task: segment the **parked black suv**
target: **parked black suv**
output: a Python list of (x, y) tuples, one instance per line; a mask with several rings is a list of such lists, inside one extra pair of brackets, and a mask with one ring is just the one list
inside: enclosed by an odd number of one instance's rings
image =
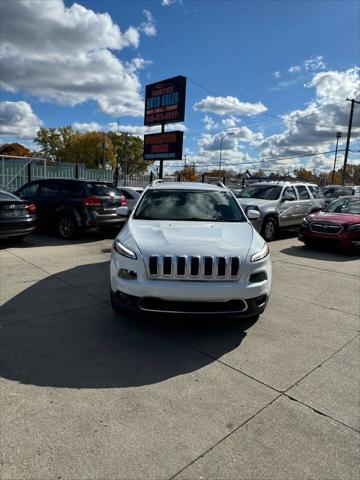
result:
[(126, 201), (121, 192), (108, 183), (102, 182), (64, 179), (49, 179), (29, 182), (20, 188), (16, 193), (19, 197), (36, 205), (38, 227), (55, 227), (62, 238), (69, 239), (73, 238), (82, 231), (110, 228), (119, 228), (125, 221), (115, 213), (117, 207), (126, 205)]

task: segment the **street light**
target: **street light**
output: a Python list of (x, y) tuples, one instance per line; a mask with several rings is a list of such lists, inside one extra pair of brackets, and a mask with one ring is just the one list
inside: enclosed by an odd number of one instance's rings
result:
[(234, 135), (236, 133), (234, 132), (225, 132), (225, 133), (221, 135), (220, 140), (220, 144), (219, 161), (219, 172), (221, 172), (222, 164), (222, 148), (223, 140), (226, 136), (230, 135)]
[(336, 161), (337, 157), (338, 145), (339, 140), (341, 137), (341, 132), (337, 132), (336, 137), (337, 138), (336, 145), (335, 155), (334, 162), (333, 170), (332, 175), (332, 184), (334, 184), (335, 173)]

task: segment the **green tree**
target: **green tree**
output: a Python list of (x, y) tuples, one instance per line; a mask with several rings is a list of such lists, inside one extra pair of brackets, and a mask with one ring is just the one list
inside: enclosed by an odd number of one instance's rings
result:
[(98, 132), (94, 131), (84, 133), (76, 132), (70, 137), (70, 141), (68, 145), (63, 147), (64, 157), (66, 161), (77, 163), (83, 163), (86, 167), (93, 168), (113, 168), (116, 164), (113, 145), (110, 137), (103, 132)]
[(40, 148), (40, 152), (48, 158), (56, 161), (60, 161), (60, 155), (62, 147), (61, 139), (60, 135), (55, 128), (40, 128), (37, 133), (34, 143), (37, 143)]
[(114, 132), (108, 132), (107, 135), (112, 143), (115, 155), (116, 163), (121, 169), (122, 172), (127, 174), (127, 175), (144, 173), (152, 162), (146, 161), (143, 160), (143, 141), (138, 137), (128, 134), (122, 133), (121, 135)]

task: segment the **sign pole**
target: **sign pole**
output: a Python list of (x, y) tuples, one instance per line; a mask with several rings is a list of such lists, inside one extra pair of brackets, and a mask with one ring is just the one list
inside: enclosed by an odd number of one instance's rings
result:
[[(159, 179), (163, 179), (163, 164), (164, 160), (160, 159), (159, 177)], [(161, 133), (164, 133), (165, 131), (165, 125), (163, 122), (161, 125)]]

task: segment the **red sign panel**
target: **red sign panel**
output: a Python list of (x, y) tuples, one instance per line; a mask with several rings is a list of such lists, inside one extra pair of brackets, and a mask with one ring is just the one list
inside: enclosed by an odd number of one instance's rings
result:
[(178, 122), (184, 121), (185, 107), (186, 83), (186, 77), (182, 76), (178, 76), (146, 86), (145, 104), (144, 125), (148, 126), (155, 125)]
[(144, 154), (143, 156), (144, 160), (182, 160), (183, 131), (174, 131), (172, 132), (144, 135)]

